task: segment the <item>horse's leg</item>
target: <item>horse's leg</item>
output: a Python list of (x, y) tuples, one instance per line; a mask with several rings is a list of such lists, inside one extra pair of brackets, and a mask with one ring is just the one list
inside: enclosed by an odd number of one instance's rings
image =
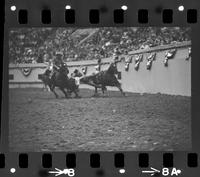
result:
[(103, 96), (105, 92), (104, 93), (105, 90), (103, 86), (102, 86), (101, 90), (102, 89)]
[(50, 86), (50, 90), (53, 92), (56, 97), (57, 99), (58, 97), (58, 95), (55, 91), (55, 87), (54, 86)]
[(95, 87), (95, 96), (98, 96), (98, 89), (99, 88)]
[(67, 94), (71, 96), (72, 91), (68, 89), (65, 90), (67, 90)]
[(125, 94), (122, 88), (121, 89), (121, 84), (119, 82), (116, 87), (118, 88), (123, 96), (125, 96)]
[(98, 91), (96, 86), (95, 88), (95, 92), (93, 96), (95, 97), (98, 96)]
[(103, 95), (104, 95), (106, 90), (107, 90), (106, 86), (102, 85), (102, 87), (101, 87)]
[(66, 99), (68, 97), (67, 92), (63, 89), (65, 88), (59, 87), (59, 88), (64, 94)]
[(75, 95), (75, 98), (80, 98), (80, 96), (78, 94), (79, 89), (78, 91), (78, 89), (73, 91)]

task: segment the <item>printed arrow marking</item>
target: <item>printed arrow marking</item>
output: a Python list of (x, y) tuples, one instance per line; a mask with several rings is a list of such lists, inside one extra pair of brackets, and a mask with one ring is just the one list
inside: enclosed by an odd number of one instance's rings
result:
[(152, 177), (155, 173), (160, 173), (160, 171), (156, 169), (151, 167), (151, 170), (147, 171), (149, 170), (146, 171), (142, 171), (142, 173), (147, 173), (151, 174)]
[(68, 169), (65, 169), (61, 170), (57, 168), (54, 169), (57, 171), (49, 171), (50, 174), (55, 174), (55, 176), (58, 176), (63, 174), (66, 175), (68, 174)]

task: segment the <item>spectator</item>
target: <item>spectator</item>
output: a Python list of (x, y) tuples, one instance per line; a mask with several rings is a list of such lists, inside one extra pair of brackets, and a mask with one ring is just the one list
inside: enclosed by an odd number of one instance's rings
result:
[(132, 50), (145, 49), (156, 46), (170, 44), (174, 42), (181, 42), (190, 40), (190, 28), (176, 27), (164, 27), (160, 28), (152, 27), (143, 27), (133, 28), (129, 27), (125, 28), (107, 27), (96, 29), (57, 28), (23, 28), (15, 30), (10, 31), (9, 38), (9, 50), (10, 62), (19, 63), (25, 63), (44, 62), (50, 58), (55, 58), (55, 51), (62, 51), (65, 57), (64, 56), (65, 61), (76, 60), (88, 60), (102, 58), (107, 57), (111, 57), (114, 53), (117, 57), (121, 54), (126, 54)]

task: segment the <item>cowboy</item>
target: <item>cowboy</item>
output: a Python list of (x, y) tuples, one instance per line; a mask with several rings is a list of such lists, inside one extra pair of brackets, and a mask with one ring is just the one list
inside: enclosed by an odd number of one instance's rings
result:
[(95, 72), (96, 74), (100, 72), (101, 70), (101, 59), (98, 59), (97, 64), (95, 67)]
[(117, 56), (115, 56), (113, 60), (113, 64), (114, 62), (115, 64), (119, 61), (119, 57)]
[(117, 46), (114, 50), (113, 59), (115, 63), (118, 61), (119, 61), (119, 55), (122, 53), (120, 52), (118, 47)]
[(63, 58), (63, 54), (60, 52), (56, 52), (56, 58), (54, 59), (54, 63), (53, 67), (58, 70), (60, 67), (64, 65)]
[(65, 66), (65, 63), (63, 61), (63, 54), (60, 52), (56, 52), (56, 57), (53, 62), (53, 67), (52, 72), (51, 79), (55, 79), (55, 74), (56, 72), (54, 71), (58, 71), (62, 66)]
[(114, 50), (114, 54), (117, 56), (118, 56), (122, 53), (120, 52), (118, 47), (117, 46)]
[(114, 60), (110, 62), (110, 67), (112, 64), (115, 68), (117, 65), (118, 60), (114, 59)]
[[(97, 65), (95, 67), (95, 71), (94, 75), (96, 75), (95, 78), (96, 82), (102, 77), (99, 75), (101, 75), (100, 71), (101, 71), (101, 59), (98, 59), (97, 61)], [(100, 73), (100, 74), (99, 74), (99, 73)]]
[(44, 74), (50, 78), (51, 78), (53, 70), (53, 64), (52, 60), (50, 60), (46, 63), (47, 65), (47, 66)]

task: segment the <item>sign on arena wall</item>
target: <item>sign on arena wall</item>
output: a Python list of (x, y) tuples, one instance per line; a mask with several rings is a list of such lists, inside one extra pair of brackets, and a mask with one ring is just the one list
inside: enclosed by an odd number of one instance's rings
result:
[(29, 76), (32, 70), (32, 68), (30, 67), (25, 67), (27, 68), (22, 68), (21, 71), (23, 75), (27, 77), (28, 76)]

